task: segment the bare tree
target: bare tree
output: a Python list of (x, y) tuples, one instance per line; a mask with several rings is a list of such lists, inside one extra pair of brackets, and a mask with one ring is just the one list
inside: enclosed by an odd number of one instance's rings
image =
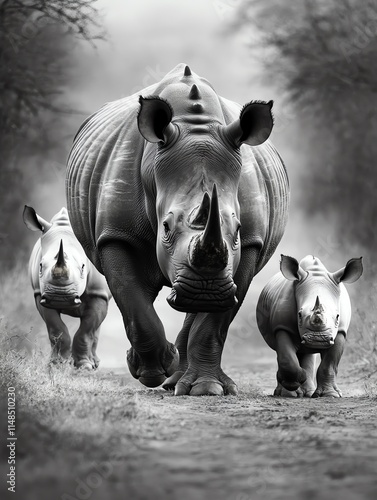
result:
[(72, 112), (69, 103), (64, 102), (61, 97), (69, 82), (69, 72), (72, 66), (70, 55), (75, 38), (83, 39), (93, 44), (95, 40), (104, 39), (104, 32), (99, 23), (99, 15), (94, 6), (94, 0), (0, 0), (0, 148), (1, 152), (0, 167), (0, 202), (3, 216), (0, 220), (0, 260), (5, 261), (8, 269), (18, 254), (13, 250), (19, 247), (22, 240), (23, 230), (20, 212), (29, 192), (42, 176), (48, 173), (40, 171), (42, 162), (34, 159), (41, 155), (45, 156), (62, 142), (62, 129), (66, 134), (65, 114)]
[(377, 248), (377, 239), (374, 229), (377, 223), (377, 191), (375, 159), (377, 154), (377, 38), (377, 2), (373, 0), (362, 2), (355, 0), (300, 0), (280, 1), (244, 0), (240, 6), (232, 27), (252, 33), (258, 32), (260, 43), (256, 44), (254, 35), (250, 48), (251, 53), (263, 62), (267, 78), (277, 80), (288, 94), (302, 125), (303, 140), (307, 142), (310, 153), (307, 160), (303, 203), (309, 212), (332, 212), (338, 219), (339, 237), (343, 242), (352, 239), (364, 245), (369, 255), (373, 256)]

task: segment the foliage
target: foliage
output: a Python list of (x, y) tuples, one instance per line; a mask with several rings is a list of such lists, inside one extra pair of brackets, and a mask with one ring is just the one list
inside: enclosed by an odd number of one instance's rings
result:
[(55, 157), (64, 158), (61, 145), (67, 134), (65, 122), (66, 115), (73, 112), (69, 103), (62, 102), (62, 95), (69, 81), (69, 72), (72, 65), (70, 57), (75, 37), (92, 42), (104, 36), (99, 26), (93, 0), (0, 0), (0, 149), (2, 153), (0, 167), (0, 197), (3, 216), (0, 222), (0, 258), (5, 268), (12, 267), (17, 256), (23, 228), (21, 218), (22, 208), (30, 191), (46, 173), (42, 167), (45, 158), (53, 151)]
[[(360, 3), (355, 0), (303, 0), (261, 2), (261, 0), (243, 0), (233, 27), (254, 35), (249, 52), (260, 60), (266, 70), (265, 75), (266, 80), (278, 82), (283, 90), (287, 92), (295, 108), (295, 119), (301, 124), (300, 144), (308, 150), (307, 160), (302, 201), (309, 213), (324, 213), (331, 217), (338, 229), (338, 235), (343, 243), (352, 240), (361, 243), (370, 257), (374, 256), (377, 245), (377, 237), (373, 229), (377, 222), (377, 206), (375, 164), (377, 152), (377, 71), (375, 63), (377, 55), (377, 3), (371, 0)], [(255, 43), (255, 30), (259, 33), (259, 43)], [(368, 265), (376, 267), (372, 259)]]

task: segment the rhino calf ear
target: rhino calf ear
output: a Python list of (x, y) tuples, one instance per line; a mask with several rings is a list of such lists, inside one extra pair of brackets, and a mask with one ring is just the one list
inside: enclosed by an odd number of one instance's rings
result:
[(357, 281), (361, 276), (363, 272), (362, 257), (358, 258), (354, 258), (349, 260), (344, 268), (341, 269), (334, 273), (333, 274), (334, 281), (338, 283), (342, 282), (347, 283), (353, 283)]
[(283, 275), (287, 280), (294, 281), (303, 279), (306, 275), (305, 271), (301, 268), (297, 260), (289, 256), (281, 255), (280, 268)]
[(37, 231), (46, 232), (51, 226), (51, 224), (38, 215), (32, 207), (25, 205), (23, 213), (23, 220), (25, 224), (29, 229), (33, 231)]
[(144, 98), (141, 95), (139, 99), (140, 107), (137, 119), (139, 131), (144, 138), (149, 142), (154, 143), (161, 142), (165, 143), (168, 139), (173, 129), (171, 122), (173, 115), (172, 109), (169, 103), (165, 100), (157, 96)]
[(239, 146), (243, 143), (253, 146), (259, 145), (266, 141), (270, 135), (273, 127), (273, 119), (271, 111), (273, 103), (273, 101), (267, 102), (252, 102), (244, 106), (240, 114), (240, 118), (224, 128), (224, 132), (232, 142)]

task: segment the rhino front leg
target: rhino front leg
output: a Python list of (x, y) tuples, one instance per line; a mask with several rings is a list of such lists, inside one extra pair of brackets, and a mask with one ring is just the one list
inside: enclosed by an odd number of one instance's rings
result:
[(221, 367), (221, 357), (229, 326), (237, 313), (244, 299), (255, 272), (259, 254), (262, 245), (243, 247), (240, 264), (234, 278), (237, 289), (237, 295), (238, 303), (231, 310), (224, 313), (199, 313), (194, 316), (188, 337), (187, 352), (187, 358), (188, 366), (185, 372), (176, 385), (175, 395), (221, 395), (225, 394), (234, 395), (238, 393), (237, 386), (233, 380), (224, 373)]
[(60, 313), (53, 309), (47, 309), (39, 304), (40, 296), (36, 301), (37, 308), (46, 325), (52, 350), (51, 351), (51, 362), (55, 363), (57, 362), (66, 361), (70, 358), (71, 352), (70, 348), (71, 346), (71, 339), (67, 327), (61, 318)]
[(109, 287), (122, 315), (127, 335), (132, 347), (127, 353), (127, 361), (131, 374), (143, 384), (149, 387), (156, 387), (162, 384), (167, 376), (171, 375), (177, 370), (179, 362), (179, 354), (174, 345), (166, 340), (163, 326), (153, 307), (153, 303), (164, 283), (164, 279), (155, 258), (148, 254), (133, 249), (122, 243), (115, 242), (105, 246), (100, 249), (101, 264), (107, 279)]
[(108, 301), (100, 297), (85, 297), (83, 303), (79, 328), (74, 337), (72, 345), (72, 355), (75, 367), (87, 369), (91, 370), (97, 368), (99, 364), (99, 359), (96, 354), (96, 349), (98, 342), (99, 328), (107, 314), (108, 305)]
[(287, 394), (284, 390), (291, 392), (296, 391), (306, 382), (307, 376), (305, 369), (301, 368), (297, 353), (297, 347), (294, 343), (290, 334), (283, 330), (281, 330), (276, 333), (276, 347), (278, 367), (277, 377), (278, 385), (275, 390), (274, 395), (295, 397), (301, 394)]
[(210, 395), (237, 394), (237, 387), (233, 380), (226, 375), (221, 368), (221, 357), (228, 328), (230, 321), (231, 313), (198, 313), (195, 317), (189, 334), (187, 350), (187, 357), (188, 365), (187, 369), (176, 385), (175, 391), (175, 395)]
[(336, 383), (336, 377), (340, 360), (344, 350), (345, 342), (345, 336), (342, 332), (338, 332), (332, 347), (322, 353), (321, 354), (321, 362), (317, 371), (317, 387), (312, 397), (314, 398), (321, 397), (333, 397), (337, 398), (342, 396), (342, 394)]

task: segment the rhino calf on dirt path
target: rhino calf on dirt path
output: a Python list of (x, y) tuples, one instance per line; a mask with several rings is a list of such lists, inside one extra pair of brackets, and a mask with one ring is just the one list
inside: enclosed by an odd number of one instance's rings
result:
[(72, 354), (74, 365), (78, 368), (92, 369), (98, 367), (99, 359), (96, 354), (100, 326), (106, 316), (109, 302), (111, 295), (105, 279), (95, 268), (86, 256), (84, 251), (74, 235), (68, 216), (67, 210), (63, 208), (48, 222), (38, 215), (33, 208), (25, 206), (23, 216), (26, 226), (33, 231), (41, 231), (42, 235), (33, 248), (29, 263), (29, 273), (35, 297), (36, 306), (47, 327), (48, 333), (52, 348), (51, 361), (63, 361), (69, 359), (71, 355), (71, 338), (67, 328), (61, 317), (61, 313), (80, 318), (80, 326), (73, 338), (72, 347)]
[[(311, 397), (342, 397), (336, 382), (337, 369), (344, 349), (345, 340), (351, 317), (351, 306), (348, 293), (343, 283), (353, 283), (359, 279), (363, 271), (361, 258), (349, 260), (345, 267), (333, 273), (329, 272), (317, 257), (307, 255), (299, 264), (296, 259), (282, 255), (280, 266), (281, 272), (274, 275), (261, 292), (257, 306), (257, 321), (259, 329), (268, 345), (277, 352), (278, 369), (277, 376), (278, 385), (273, 395), (292, 397), (302, 396)], [(321, 354), (321, 362), (317, 371), (317, 384), (315, 384), (316, 360), (316, 352)]]

